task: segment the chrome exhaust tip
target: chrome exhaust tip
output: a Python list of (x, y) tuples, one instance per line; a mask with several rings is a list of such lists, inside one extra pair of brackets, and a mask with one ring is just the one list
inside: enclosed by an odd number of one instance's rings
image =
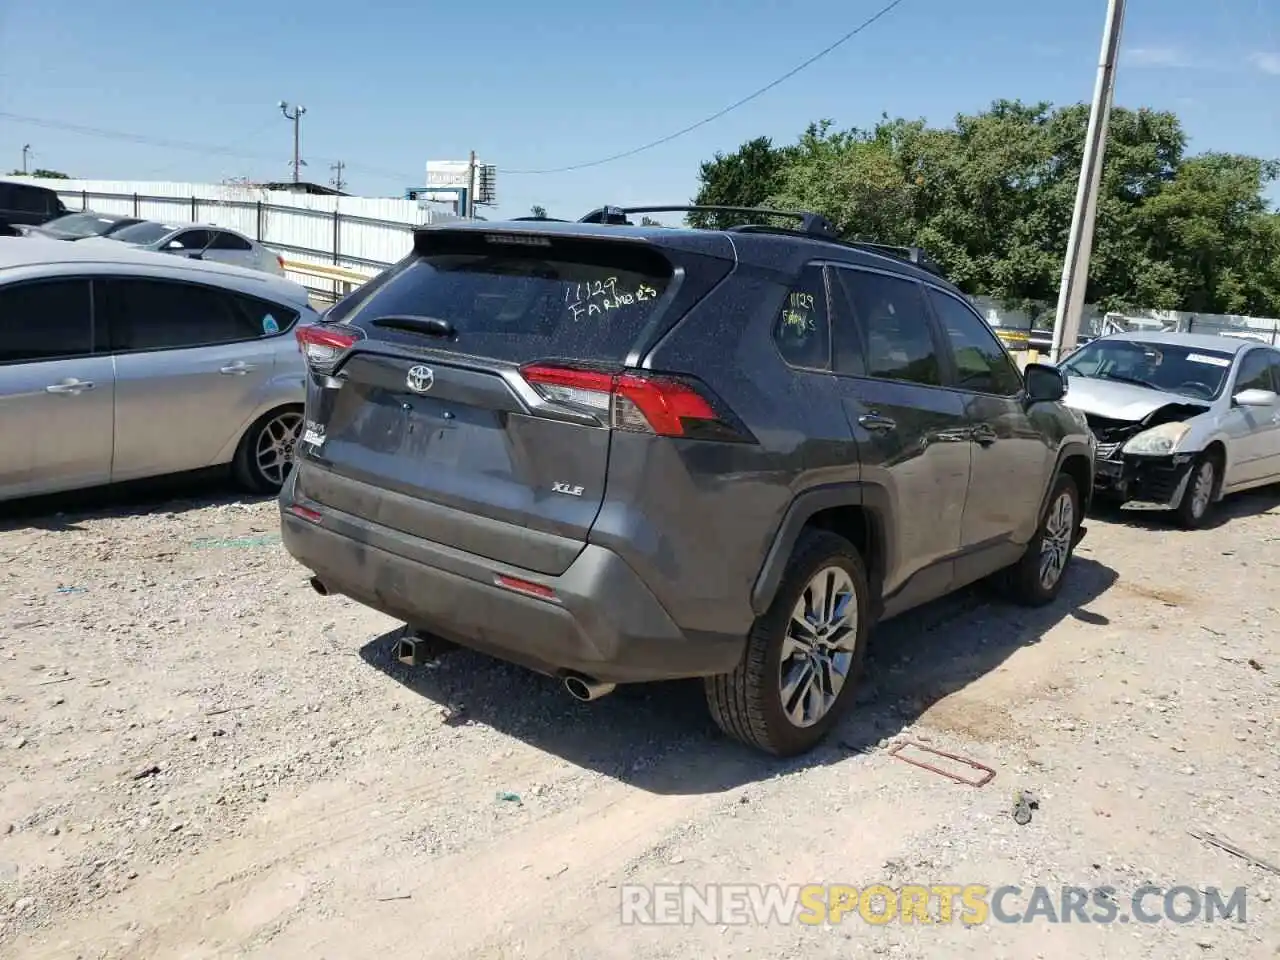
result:
[(564, 678), (564, 685), (571, 696), (580, 701), (586, 702), (595, 700), (614, 692), (617, 684), (599, 681), (577, 674), (570, 674)]

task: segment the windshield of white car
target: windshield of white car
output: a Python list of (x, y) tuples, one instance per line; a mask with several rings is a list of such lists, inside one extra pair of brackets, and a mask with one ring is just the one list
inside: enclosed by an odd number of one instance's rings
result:
[(145, 245), (153, 243), (165, 237), (175, 229), (173, 226), (149, 221), (143, 221), (109, 235), (110, 239), (130, 244)]
[(1222, 392), (1232, 364), (1232, 353), (1179, 344), (1150, 342), (1134, 340), (1104, 340), (1091, 341), (1063, 362), (1061, 369), (1067, 376), (1107, 380), (1131, 384), (1200, 400), (1211, 400)]

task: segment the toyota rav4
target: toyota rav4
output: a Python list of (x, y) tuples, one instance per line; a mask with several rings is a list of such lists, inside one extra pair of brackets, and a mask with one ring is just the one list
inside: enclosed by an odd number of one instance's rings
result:
[(842, 241), (819, 215), (748, 211), (790, 218), (791, 228), (752, 224), (708, 229), (634, 226), (627, 214), (695, 209), (607, 207), (576, 222), (535, 221), (436, 225), (416, 231), (412, 253), (297, 333), (309, 370), (303, 438), (280, 500), (284, 543), (322, 594), (338, 593), (402, 620), (417, 634), (488, 653), (559, 678), (579, 699), (594, 699), (622, 683), (703, 677), (711, 713), (725, 732), (774, 755), (795, 755), (817, 745), (851, 703), (872, 624), (981, 579), (995, 576), (1026, 604), (1046, 604), (1059, 593), (1093, 488), (1094, 441), (1082, 417), (1060, 403), (1067, 385), (1055, 368), (1032, 364), (1022, 373), (980, 315), (922, 251)]

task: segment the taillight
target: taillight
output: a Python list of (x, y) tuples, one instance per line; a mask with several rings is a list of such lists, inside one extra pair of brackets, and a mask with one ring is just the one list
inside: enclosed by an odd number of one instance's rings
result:
[(339, 328), (335, 325), (315, 324), (307, 324), (296, 328), (295, 335), (300, 350), (304, 355), (310, 367), (319, 372), (329, 372), (339, 359), (363, 336), (362, 332), (352, 328)]
[(662, 436), (744, 441), (752, 439), (744, 429), (719, 412), (707, 396), (696, 387), (676, 377), (642, 372), (612, 373), (533, 363), (521, 368), (522, 377), (549, 400), (585, 407), (599, 411), (613, 429), (657, 434)]

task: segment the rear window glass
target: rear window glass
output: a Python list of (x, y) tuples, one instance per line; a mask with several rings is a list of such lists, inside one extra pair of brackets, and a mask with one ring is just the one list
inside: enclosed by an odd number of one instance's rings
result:
[[(472, 235), (456, 243), (439, 243), (442, 252), (420, 255), (373, 289), (365, 300), (342, 305), (341, 319), (360, 325), (373, 338), (426, 345), (476, 356), (521, 362), (539, 359), (568, 358), (610, 362), (623, 360), (651, 318), (672, 277), (670, 263), (654, 250), (619, 243), (556, 240), (546, 246), (490, 244)], [(428, 317), (449, 322), (457, 335), (447, 339), (382, 327), (373, 321), (390, 316)]]

